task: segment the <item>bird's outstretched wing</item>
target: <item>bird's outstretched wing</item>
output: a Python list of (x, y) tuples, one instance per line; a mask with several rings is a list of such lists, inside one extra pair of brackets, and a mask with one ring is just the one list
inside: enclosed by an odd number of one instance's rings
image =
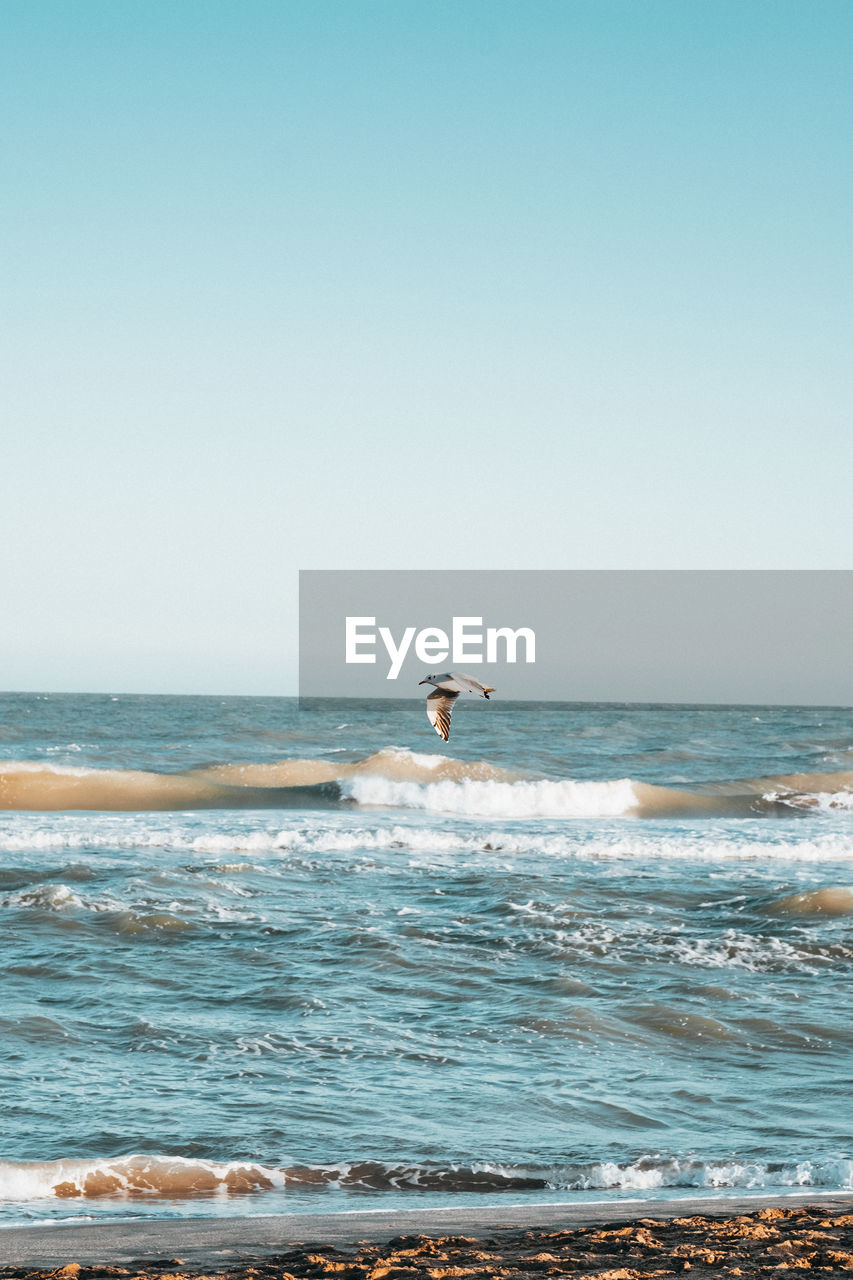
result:
[(426, 708), (428, 719), (444, 742), (449, 739), (451, 715), (454, 701), (459, 695), (454, 692), (436, 688), (428, 696), (426, 700)]
[(494, 691), (493, 687), (485, 686), (474, 678), (464, 673), (454, 672), (450, 674), (450, 678), (442, 683), (442, 687), (454, 689), (458, 692), (467, 692), (476, 693), (488, 699), (490, 693)]

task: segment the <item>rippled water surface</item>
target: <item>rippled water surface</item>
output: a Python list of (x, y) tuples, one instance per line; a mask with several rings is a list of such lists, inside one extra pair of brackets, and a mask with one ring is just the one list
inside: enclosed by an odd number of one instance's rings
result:
[(3, 1104), (0, 1215), (7, 1222), (112, 1214), (243, 1213), (447, 1202), (450, 1197), (537, 1199), (675, 1194), (686, 1188), (853, 1187), (850, 1105), (853, 1024), (849, 1012), (853, 950), (853, 724), (848, 709), (635, 707), (478, 703), (459, 705), (447, 747), (430, 730), (420, 700), (378, 706), (344, 701), (301, 707), (288, 700), (5, 695), (0, 709), (0, 894), (3, 995), (0, 1016)]

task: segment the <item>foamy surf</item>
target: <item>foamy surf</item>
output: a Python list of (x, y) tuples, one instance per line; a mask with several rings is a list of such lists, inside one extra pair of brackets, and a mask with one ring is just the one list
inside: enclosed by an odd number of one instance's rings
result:
[(465, 781), (421, 782), (403, 781), (376, 774), (365, 774), (349, 780), (344, 789), (359, 805), (424, 810), (473, 817), (525, 818), (538, 817), (604, 817), (628, 814), (638, 809), (638, 800), (632, 781), (624, 779), (611, 782), (539, 781), (521, 782)]
[[(853, 861), (853, 844), (844, 826), (827, 815), (817, 828), (810, 822), (765, 822), (745, 825), (722, 816), (695, 824), (680, 819), (627, 824), (622, 817), (592, 819), (589, 825), (557, 818), (514, 819), (454, 817), (421, 810), (365, 810), (307, 813), (199, 812), (6, 814), (0, 824), (0, 852), (12, 860), (33, 857), (43, 866), (46, 859), (71, 857), (85, 879), (108, 859), (120, 865), (128, 853), (156, 865), (178, 856), (199, 871), (278, 876), (297, 866), (318, 870), (326, 864), (369, 866), (378, 874), (393, 874), (412, 860), (423, 866), (486, 867), (532, 856), (557, 863), (629, 862), (639, 864), (789, 862), (817, 867)], [(815, 897), (814, 902), (827, 904), (819, 914), (831, 915), (830, 898)], [(57, 879), (68, 878), (68, 867), (57, 868)], [(841, 896), (834, 912), (840, 914)]]
[(359, 1192), (440, 1192), (450, 1195), (547, 1190), (568, 1192), (613, 1191), (659, 1192), (677, 1188), (775, 1190), (806, 1187), (853, 1190), (853, 1161), (847, 1155), (827, 1153), (804, 1158), (785, 1158), (775, 1161), (737, 1157), (704, 1159), (698, 1156), (651, 1153), (629, 1161), (568, 1162), (543, 1167), (486, 1160), (448, 1165), (356, 1160), (324, 1165), (277, 1165), (246, 1161), (219, 1161), (163, 1155), (134, 1155), (109, 1159), (75, 1159), (40, 1162), (0, 1161), (0, 1201), (18, 1203), (52, 1199), (67, 1200), (138, 1199), (180, 1200), (278, 1193), (332, 1190)]
[(156, 1196), (165, 1197), (206, 1196), (216, 1192), (245, 1192), (284, 1187), (283, 1172), (247, 1162), (218, 1162), (161, 1155), (132, 1155), (114, 1159), (73, 1159), (41, 1162), (29, 1161), (0, 1161), (0, 1200), (25, 1201), (55, 1197), (63, 1199), (84, 1198)]

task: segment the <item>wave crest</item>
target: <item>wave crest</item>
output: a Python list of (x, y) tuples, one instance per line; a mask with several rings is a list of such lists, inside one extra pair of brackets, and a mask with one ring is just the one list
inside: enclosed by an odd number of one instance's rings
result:
[(0, 1200), (136, 1198), (143, 1197), (186, 1198), (307, 1189), (338, 1188), (365, 1191), (440, 1191), (450, 1194), (549, 1190), (570, 1191), (656, 1191), (679, 1188), (760, 1189), (811, 1187), (838, 1190), (853, 1190), (853, 1160), (843, 1155), (815, 1153), (814, 1157), (774, 1161), (727, 1158), (704, 1160), (696, 1156), (645, 1155), (628, 1162), (602, 1161), (537, 1167), (485, 1161), (446, 1166), (367, 1160), (325, 1165), (296, 1165), (277, 1167), (249, 1161), (217, 1161), (164, 1155), (133, 1155), (113, 1159), (34, 1162), (0, 1161)]
[(360, 760), (290, 759), (267, 763), (229, 764), (177, 773), (113, 769), (93, 769), (28, 762), (0, 762), (0, 809), (33, 810), (150, 811), (154, 810), (295, 808), (311, 810), (351, 804), (428, 811), (475, 817), (511, 818), (716, 816), (784, 813), (800, 809), (853, 810), (853, 772), (748, 779), (686, 789), (649, 784), (629, 778), (590, 780), (536, 778), (483, 760), (465, 761), (388, 746)]

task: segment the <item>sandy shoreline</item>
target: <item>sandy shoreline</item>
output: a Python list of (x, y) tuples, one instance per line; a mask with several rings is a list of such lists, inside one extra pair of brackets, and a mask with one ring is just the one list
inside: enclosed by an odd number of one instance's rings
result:
[(774, 1198), (755, 1196), (680, 1200), (480, 1207), (234, 1218), (176, 1219), (0, 1229), (0, 1277), (62, 1277), (210, 1275), (260, 1278), (335, 1276), (340, 1280), (395, 1280), (465, 1276), (573, 1275), (610, 1280), (682, 1274), (749, 1276), (794, 1269), (836, 1274), (853, 1271), (853, 1193), (817, 1195), (813, 1193)]

